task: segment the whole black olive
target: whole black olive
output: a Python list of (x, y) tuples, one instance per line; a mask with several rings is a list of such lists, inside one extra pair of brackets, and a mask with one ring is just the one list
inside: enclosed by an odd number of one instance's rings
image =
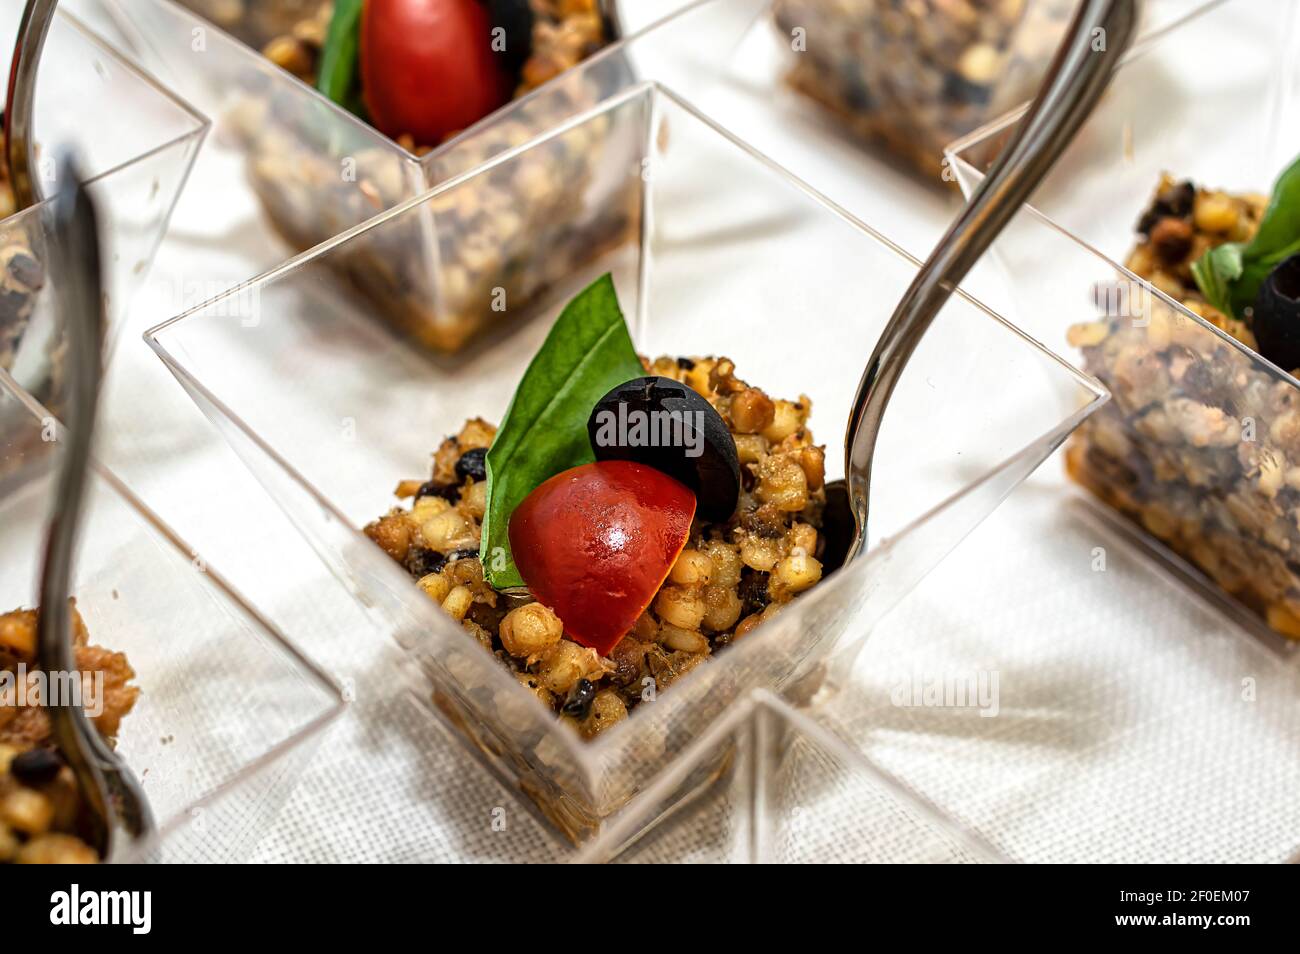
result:
[(534, 18), (530, 0), (488, 0), (489, 12), (494, 31), (500, 29), (502, 34), (493, 33), (491, 49), (503, 58), (506, 70), (512, 75), (517, 75), (525, 62), (531, 54)]
[(455, 473), (462, 481), (467, 478), (477, 481), (486, 480), (485, 457), (487, 452), (487, 448), (473, 448), (462, 454), (455, 464)]
[(1285, 259), (1268, 276), (1262, 284), (1253, 307), (1251, 326), (1261, 354), (1284, 370), (1291, 371), (1300, 368), (1300, 253)]
[(587, 422), (588, 435), (597, 460), (629, 460), (653, 467), (681, 481), (696, 494), (698, 517), (713, 522), (727, 521), (736, 510), (740, 486), (740, 468), (735, 442), (722, 418), (706, 399), (690, 388), (669, 378), (652, 376), (635, 379), (612, 389), (597, 403)]
[(46, 784), (55, 778), (63, 764), (62, 760), (56, 751), (46, 748), (35, 748), (21, 753), (13, 758), (10, 763), (10, 773), (19, 781), (27, 785), (33, 786)]

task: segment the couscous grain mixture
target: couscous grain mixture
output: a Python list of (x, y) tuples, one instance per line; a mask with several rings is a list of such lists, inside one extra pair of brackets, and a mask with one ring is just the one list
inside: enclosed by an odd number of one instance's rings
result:
[(366, 534), (416, 579), (422, 591), (464, 627), (466, 634), (512, 670), (519, 682), (583, 736), (590, 738), (623, 720), (652, 690), (661, 692), (822, 579), (820, 522), (824, 503), (824, 447), (816, 445), (807, 424), (812, 408), (810, 399), (780, 400), (738, 378), (729, 358), (662, 358), (642, 361), (646, 373), (679, 381), (707, 399), (727, 425), (737, 449), (743, 483), (733, 516), (721, 523), (694, 519), (687, 543), (649, 607), (606, 657), (566, 636), (565, 621), (533, 598), (495, 590), (485, 582), (478, 548), (486, 498), (484, 458), (496, 432), (491, 424), (475, 418), (437, 448), (429, 481), (408, 480), (397, 486), (397, 497), (412, 501), (365, 527)]
[[(92, 863), (99, 860), (95, 850), (81, 838), (80, 797), (73, 774), (53, 745), (48, 717), (31, 692), (20, 693), (13, 683), (21, 672), (27, 674), (29, 685), (37, 673), (37, 610), (16, 610), (0, 615), (0, 671), (11, 675), (0, 695), (0, 862), (27, 863)], [(98, 715), (92, 717), (93, 724), (110, 744), (115, 741), (122, 720), (134, 707), (140, 690), (131, 683), (135, 675), (124, 654), (90, 644), (87, 627), (73, 604), (73, 636), (76, 664), (84, 679), (98, 672), (103, 676), (102, 696), (97, 702)]]
[[(1070, 475), (1206, 573), (1219, 587), (1258, 613), (1274, 631), (1300, 639), (1300, 391), (1267, 366), (1151, 295), (1149, 311), (1140, 322), (1120, 313), (1070, 328), (1069, 343), (1082, 349), (1086, 368), (1113, 392), (1113, 400), (1079, 428), (1066, 454)], [(1258, 350), (1251, 309), (1232, 316), (1208, 303), (1191, 270), (1207, 251), (1228, 242), (1250, 242), (1270, 201), (1262, 194), (1231, 194), (1165, 175), (1137, 225), (1138, 241), (1124, 262), (1131, 271), (1252, 350)]]

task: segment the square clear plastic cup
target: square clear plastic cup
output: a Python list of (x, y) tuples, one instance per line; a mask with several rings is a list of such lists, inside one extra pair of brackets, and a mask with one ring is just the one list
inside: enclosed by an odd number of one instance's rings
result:
[[(1036, 195), (994, 246), (1018, 292), (1011, 318), (1049, 348), (1069, 344), (1074, 361), (1115, 393), (1110, 406), (1084, 427), (1067, 452), (1069, 473), (1173, 570), (1280, 651), (1294, 652), (1300, 633), (1300, 506), (1296, 501), (1300, 384), (1290, 369), (1278, 367), (1129, 269), (1136, 228), (1165, 174), (1208, 189), (1268, 194), (1277, 176), (1300, 154), (1300, 27), (1300, 10), (1291, 4), (1226, 2), (1131, 52), (1100, 107)], [(1020, 116), (1017, 111), (952, 147), (953, 166), (968, 193), (977, 185)]]
[[(221, 144), (241, 162), (271, 230), (284, 240), (265, 244), (278, 249), (275, 260), (259, 261), (259, 270), (283, 260), (284, 241), (296, 251), (310, 248), (501, 151), (516, 146), (629, 83), (622, 69), (584, 74), (580, 82), (569, 82), (570, 69), (531, 94), (504, 106), (432, 153), (411, 149), (381, 133), (266, 58), (260, 52), (177, 3), (161, 0), (82, 0), (77, 5), (131, 57), (160, 73), (218, 120)], [(445, 243), (438, 285), (431, 289), (416, 285), (425, 265), (400, 249), (355, 246), (356, 259), (335, 258), (339, 272), (371, 299), (374, 315), (438, 353), (454, 353), (499, 322), (500, 315), (481, 304), (481, 289), (504, 286), (517, 299), (545, 294), (552, 274), (567, 272), (600, 253), (607, 244), (627, 240), (627, 217), (609, 203), (603, 219), (565, 203), (566, 189), (587, 186), (605, 161), (597, 150), (576, 150), (533, 163), (527, 185), (481, 180), (473, 194), (465, 192), (457, 241)], [(254, 43), (320, 4), (195, 4)], [(601, 5), (611, 30), (624, 20), (617, 3)], [(670, 2), (655, 11), (656, 18), (673, 11)], [(628, 17), (631, 25), (645, 20), (644, 14)], [(544, 258), (534, 251), (539, 244), (549, 250)], [(544, 95), (559, 84), (564, 93)]]
[[(885, 419), (873, 482), (869, 534), (873, 555), (818, 586), (763, 627), (588, 744), (560, 724), (490, 655), (471, 642), (359, 528), (389, 509), (397, 480), (426, 473), (436, 443), (471, 417), (499, 420), (524, 370), (564, 302), (598, 275), (612, 272), (637, 348), (644, 354), (721, 354), (734, 360), (738, 374), (775, 394), (808, 394), (814, 404), (809, 427), (827, 446), (827, 478), (843, 473), (842, 434), (864, 362), (919, 263), (654, 84), (642, 84), (324, 245), (147, 333), (152, 346), (340, 579), (373, 615), (376, 629), (410, 647), (420, 675), (415, 691), (513, 791), (525, 793), (557, 830), (576, 840), (597, 832), (691, 740), (751, 688), (778, 689), (817, 680), (829, 649), (850, 647), (1104, 399), (1096, 385), (965, 295), (955, 295), (916, 354)], [(360, 246), (403, 247), (424, 262), (434, 284), (442, 225), (485, 179), (510, 179), (553, 151), (595, 147), (604, 158), (599, 185), (574, 186), (573, 204), (616, 203), (637, 240), (612, 248), (580, 271), (553, 274), (554, 294), (513, 308), (514, 335), (441, 360), (373, 324), (366, 299), (341, 295), (321, 277)]]
[[(133, 296), (145, 278), (176, 201), (208, 128), (208, 121), (61, 8), (50, 27), (38, 72), (33, 124), (38, 157), (35, 173), (42, 196), (52, 195), (60, 188), (55, 176), (55, 156), (60, 149), (73, 149), (99, 209), (104, 235), (109, 347), (123, 323)], [(0, 368), (12, 374), (18, 383), (52, 407), (58, 406), (57, 340), (45, 288), (60, 278), (46, 273), (46, 237), (40, 204), (13, 215), (11, 200), (0, 223)], [(7, 75), (23, 4), (7, 4), (0, 13), (0, 66)]]
[[(158, 826), (158, 835), (133, 856), (133, 860), (218, 862), (245, 860), (277, 814), (327, 725), (343, 710), (338, 688), (117, 480), (97, 465), (88, 494), (72, 592), (92, 643), (126, 655), (141, 695), (120, 726), (117, 750), (142, 785)], [(3, 556), (0, 560), (0, 612), (36, 607), (47, 517), (63, 447), (58, 423), (0, 371), (0, 524), (4, 529)]]

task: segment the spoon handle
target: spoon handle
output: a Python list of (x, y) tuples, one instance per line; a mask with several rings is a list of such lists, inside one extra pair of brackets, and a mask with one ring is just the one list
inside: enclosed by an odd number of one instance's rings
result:
[[(66, 441), (48, 522), (47, 541), (41, 573), (37, 637), (39, 662), (45, 672), (76, 672), (70, 597), (77, 544), (92, 467), (91, 454), (102, 372), (103, 290), (99, 230), (95, 208), (71, 162), (64, 160), (58, 173), (65, 188), (49, 203), (52, 273), (61, 279), (52, 287), (67, 342), (66, 368), (69, 390), (61, 438)], [(124, 843), (152, 828), (152, 819), (137, 783), (74, 700), (50, 699), (46, 704), (54, 739), (77, 779), (78, 787), (90, 810), (88, 819), (104, 859), (109, 861)]]
[(33, 119), (37, 72), (41, 54), (57, 4), (57, 0), (27, 0), (20, 24), (9, 76), (4, 117), (6, 150), (10, 184), (13, 192), (15, 211), (21, 211), (41, 201), (41, 191), (33, 173), (34, 157)]
[(846, 464), (851, 504), (861, 530), (854, 544), (858, 553), (865, 547), (871, 468), (884, 410), (911, 355), (949, 296), (1039, 184), (1096, 105), (1136, 32), (1138, 16), (1136, 0), (1083, 0), (1053, 60), (1046, 78), (1021, 125), (982, 184), (923, 264), (882, 333), (861, 380), (849, 422)]

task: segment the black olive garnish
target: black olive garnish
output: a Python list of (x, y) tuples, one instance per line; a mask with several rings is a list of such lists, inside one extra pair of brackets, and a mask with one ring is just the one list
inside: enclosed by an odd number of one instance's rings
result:
[(458, 549), (447, 555), (446, 562), (450, 563), (469, 558), (478, 559), (480, 554), (479, 549)]
[(764, 609), (768, 604), (768, 588), (769, 574), (764, 572), (745, 567), (739, 581), (737, 594), (742, 604), (742, 616), (746, 616)]
[(21, 753), (13, 758), (10, 763), (10, 773), (19, 781), (26, 785), (33, 786), (46, 784), (55, 778), (64, 763), (56, 751), (48, 748), (36, 748)]
[(1170, 186), (1158, 193), (1152, 203), (1143, 214), (1137, 225), (1137, 232), (1144, 237), (1149, 237), (1152, 229), (1159, 221), (1167, 217), (1186, 218), (1193, 212), (1196, 190), (1194, 184), (1188, 179)]
[(440, 497), (454, 504), (460, 500), (460, 487), (456, 484), (443, 484), (430, 480), (421, 485), (416, 492), (416, 499), (423, 497)]
[(561, 708), (562, 713), (580, 719), (587, 718), (596, 694), (596, 689), (593, 683), (587, 679), (581, 678), (575, 684), (569, 692)]
[(487, 452), (487, 448), (474, 448), (463, 453), (455, 465), (455, 473), (462, 480), (467, 478), (477, 481), (486, 480), (485, 457)]
[(449, 560), (445, 555), (435, 550), (424, 548), (417, 548), (408, 553), (405, 564), (409, 572), (418, 577), (422, 577), (431, 573), (439, 573)]
[(38, 289), (44, 284), (44, 269), (40, 262), (28, 254), (20, 252), (13, 255), (8, 262), (7, 269), (11, 276), (29, 289)]
[(1282, 261), (1267, 277), (1261, 286), (1253, 308), (1251, 327), (1262, 355), (1284, 370), (1290, 371), (1300, 368), (1300, 253)]
[(500, 44), (495, 43), (497, 35), (493, 35), (494, 44), (491, 49), (503, 58), (506, 70), (513, 75), (517, 75), (531, 54), (534, 24), (534, 15), (529, 0), (488, 0), (489, 14), (494, 29), (501, 28), (504, 36), (504, 49), (499, 49)]
[(612, 389), (597, 403), (587, 423), (588, 435), (597, 460), (628, 460), (651, 466), (681, 481), (696, 494), (698, 518), (714, 522), (727, 521), (736, 511), (740, 487), (740, 468), (735, 442), (724, 420), (706, 399), (685, 385), (669, 378), (652, 376), (635, 379)]
[(950, 73), (945, 78), (943, 93), (944, 99), (960, 103), (980, 106), (987, 105), (991, 100), (993, 93), (993, 88), (985, 84), (975, 83), (956, 73)]

